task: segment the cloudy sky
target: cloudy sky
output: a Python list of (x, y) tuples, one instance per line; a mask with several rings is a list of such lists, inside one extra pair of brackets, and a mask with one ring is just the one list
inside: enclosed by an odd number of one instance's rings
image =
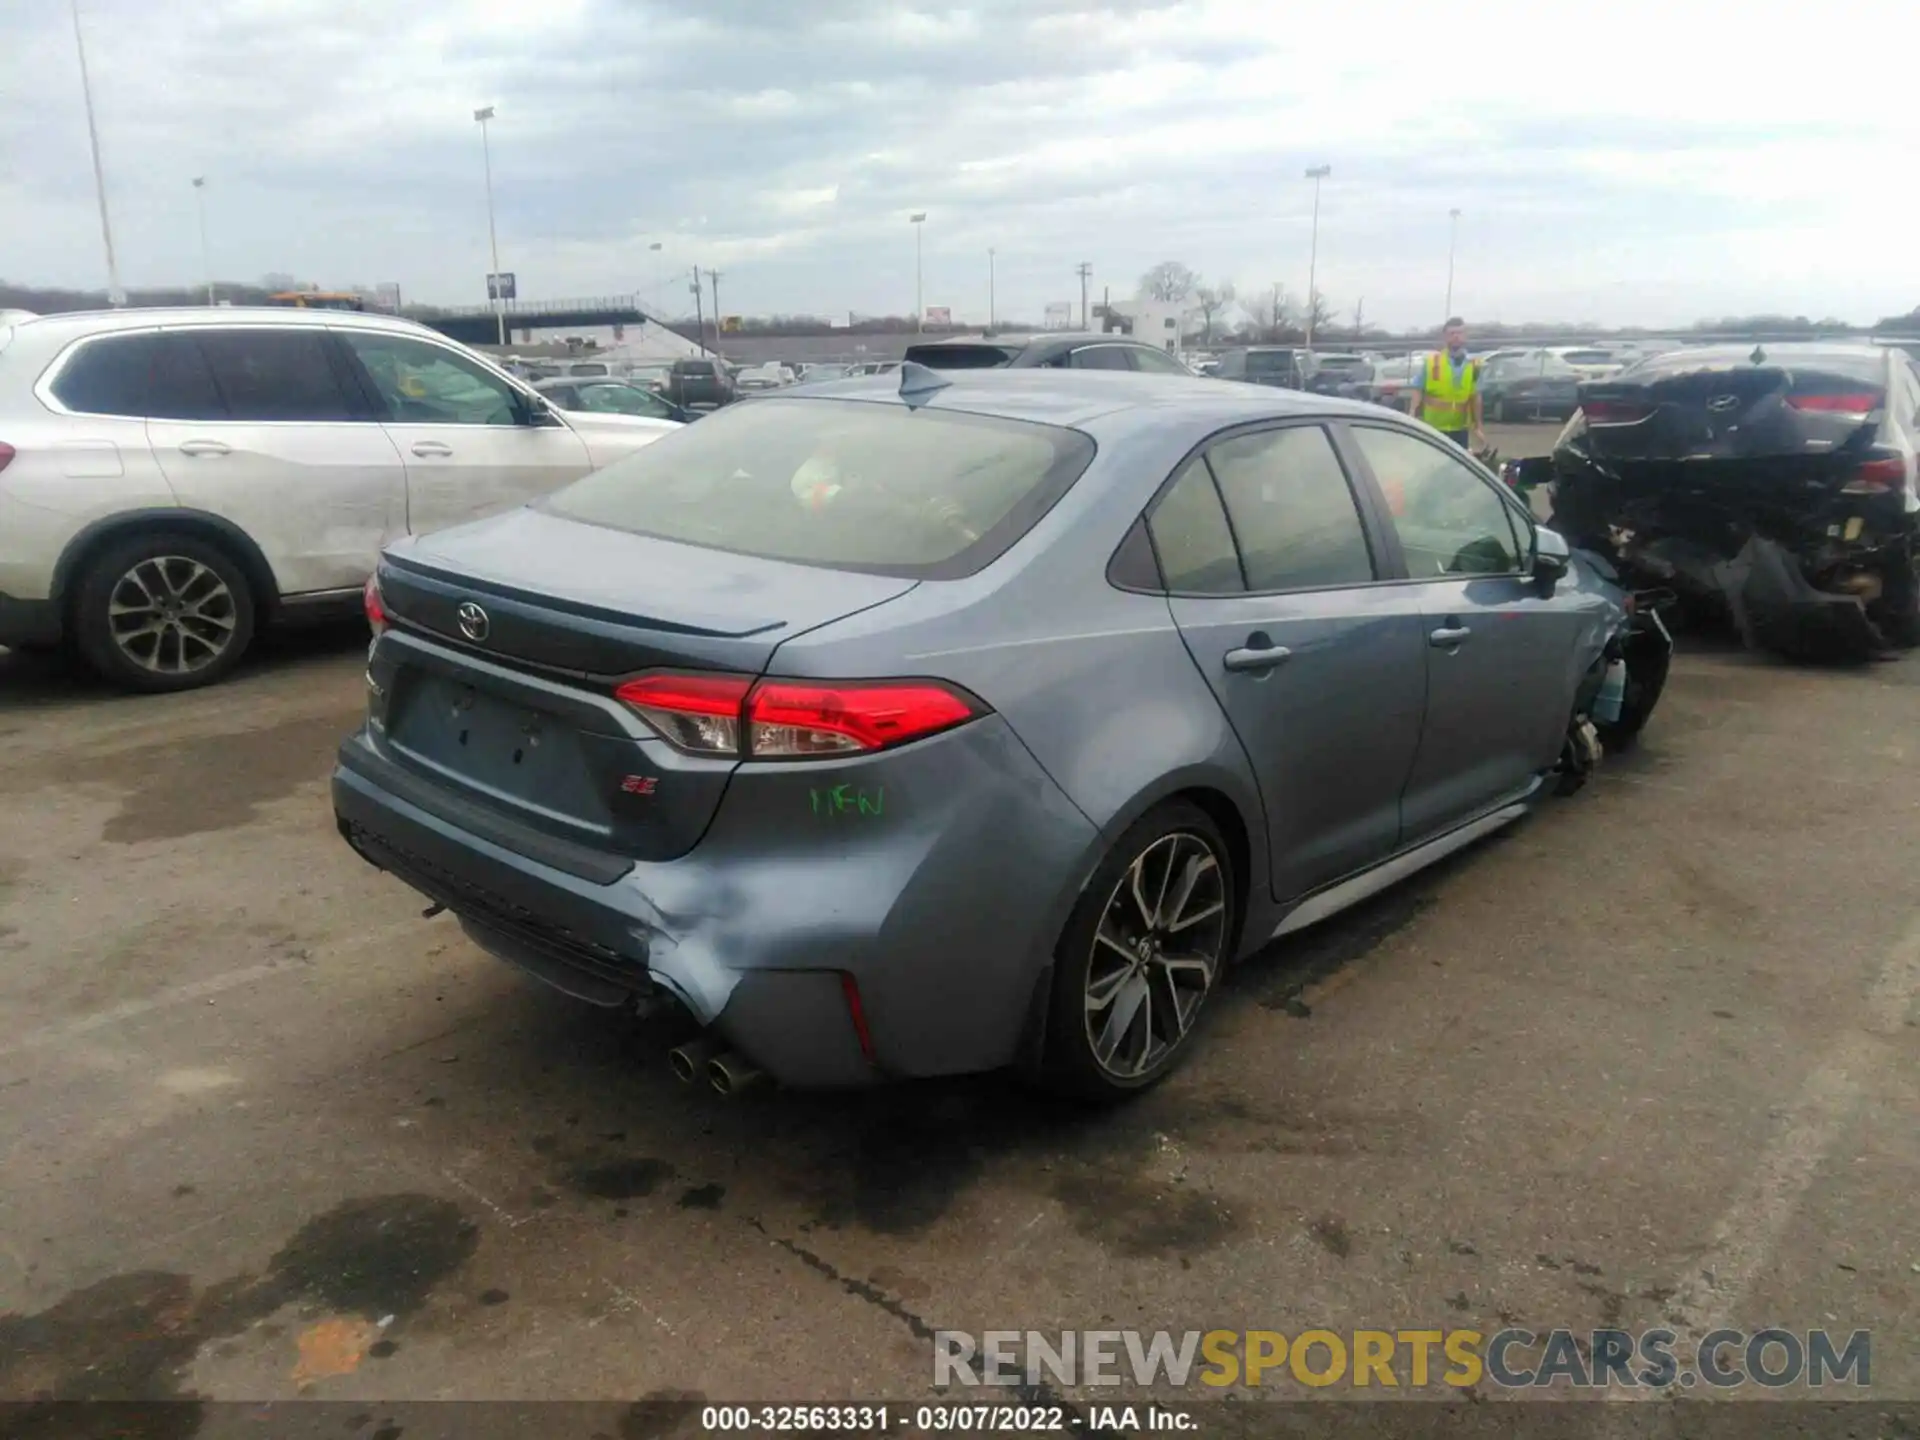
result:
[[(640, 291), (672, 313), (687, 307), (686, 268), (718, 267), (727, 312), (909, 313), (916, 290), (911, 212), (925, 210), (924, 301), (984, 319), (990, 247), (997, 251), (998, 313), (1036, 318), (1047, 302), (1078, 298), (1077, 262), (1093, 265), (1093, 293), (1131, 294), (1146, 267), (1168, 258), (1247, 290), (1307, 288), (1313, 163), (1332, 165), (1320, 202), (1318, 281), (1336, 307), (1393, 325), (1436, 323), (1445, 300), (1450, 208), (1460, 208), (1455, 306), (1472, 317), (1666, 324), (1761, 310), (1870, 320), (1920, 304), (1920, 116), (1910, 84), (1920, 25), (1913, 0), (1849, 0), (1763, 11), (1701, 0), (1293, 5), (1274, 0), (679, 0), (81, 0), (119, 263), (127, 285), (193, 282), (202, 276), (191, 177), (203, 174), (213, 269), (225, 279), (288, 271), (329, 285), (397, 281), (410, 300), (484, 301), (486, 210), (477, 105), (498, 106), (491, 136), (501, 259), (530, 298)], [(4, 0), (0, 24), (0, 278), (97, 287), (105, 281), (69, 0)]]

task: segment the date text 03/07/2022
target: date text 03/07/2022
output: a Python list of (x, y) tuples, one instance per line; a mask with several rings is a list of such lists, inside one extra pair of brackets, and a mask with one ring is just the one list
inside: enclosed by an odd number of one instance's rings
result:
[[(922, 1404), (847, 1404), (839, 1405), (706, 1405), (700, 1414), (704, 1433), (961, 1433), (992, 1434), (1067, 1433), (1080, 1431), (1080, 1419), (1063, 1405)], [(1090, 1422), (1098, 1430), (1189, 1432), (1199, 1427), (1192, 1414), (1155, 1405), (1100, 1406)]]

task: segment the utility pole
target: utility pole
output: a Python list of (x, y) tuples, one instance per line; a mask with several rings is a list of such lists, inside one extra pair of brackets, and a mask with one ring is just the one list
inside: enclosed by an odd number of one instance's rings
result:
[(1357, 301), (1354, 313), (1354, 331), (1356, 342), (1362, 337), (1364, 329), (1364, 297)]
[(488, 106), (474, 110), (473, 117), (480, 126), (482, 135), (488, 214), (489, 239), (493, 278), (490, 287), (496, 318), (497, 344), (504, 349), (506, 342), (504, 315), (504, 279), (500, 273), (491, 171), (488, 123), (495, 116), (495, 107)]
[(1307, 351), (1311, 352), (1313, 340), (1313, 325), (1318, 302), (1317, 281), (1317, 232), (1321, 181), (1330, 175), (1330, 165), (1323, 164), (1306, 169), (1305, 176), (1314, 182), (1313, 214), (1310, 247), (1310, 266), (1304, 346)]
[(702, 350), (706, 349), (706, 338), (704, 322), (704, 312), (702, 307), (703, 293), (700, 277), (700, 269), (696, 264), (692, 271), (692, 282), (690, 288), (696, 303), (696, 321), (697, 343)]
[(1267, 339), (1277, 341), (1280, 337), (1282, 318), (1281, 299), (1282, 287), (1279, 281), (1273, 283), (1273, 296), (1270, 317), (1271, 332)]
[(995, 264), (996, 250), (990, 246), (988, 250), (989, 268), (989, 315), (988, 330), (990, 334), (996, 327)]
[(205, 177), (194, 177), (191, 182), (195, 195), (198, 217), (203, 273), (206, 278), (207, 302), (210, 307), (216, 304), (215, 290), (210, 261), (204, 201)]
[(924, 324), (923, 273), (923, 249), (922, 242), (923, 228), (927, 217), (925, 212), (915, 212), (910, 215), (910, 223), (914, 228), (916, 243), (916, 288), (915, 327), (916, 333), (922, 332)]
[(1450, 222), (1450, 235), (1445, 308), (1443, 314), (1443, 319), (1450, 319), (1453, 314), (1453, 295), (1458, 221), (1462, 211), (1458, 207), (1449, 210)]
[(1081, 328), (1084, 332), (1089, 329), (1088, 302), (1088, 288), (1092, 267), (1090, 262), (1081, 262), (1075, 270), (1080, 281), (1081, 293)]
[(102, 162), (78, 4), (78, 0), (72, 0), (71, 10), (77, 50), (97, 197), (109, 281), (108, 298), (110, 306), (119, 307), (126, 303), (127, 296), (121, 286), (111, 229)]
[(714, 350), (717, 355), (721, 353), (722, 316), (718, 291), (718, 283), (722, 273), (709, 268), (708, 277), (712, 292), (713, 313), (715, 318), (715, 339)]

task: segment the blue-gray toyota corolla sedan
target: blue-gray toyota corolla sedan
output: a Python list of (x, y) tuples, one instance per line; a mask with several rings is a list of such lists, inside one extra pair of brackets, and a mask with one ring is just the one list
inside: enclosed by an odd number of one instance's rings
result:
[(341, 834), (365, 858), (452, 910), (477, 944), (582, 999), (609, 1006), (679, 1004), (703, 1029), (675, 1063), (729, 1090), (759, 1076), (817, 1087), (1024, 1065), (1082, 1093), (1124, 1092), (1155, 1082), (1180, 1058), (1226, 965), (1521, 816), (1558, 770), (1577, 780), (1606, 740), (1630, 739), (1657, 700), (1669, 650), (1597, 564), (1575, 555), (1475, 461), (1411, 420), (1357, 403), (1198, 379), (1065, 371), (936, 372), (911, 364), (895, 374), (808, 387), (728, 408), (526, 508), (391, 547), (369, 589), (368, 718), (341, 749), (332, 789)]

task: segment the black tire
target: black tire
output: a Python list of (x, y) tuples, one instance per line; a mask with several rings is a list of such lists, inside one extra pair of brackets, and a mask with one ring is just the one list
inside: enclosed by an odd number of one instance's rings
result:
[(1913, 542), (1910, 538), (1899, 554), (1889, 557), (1882, 570), (1882, 594), (1873, 617), (1889, 644), (1902, 649), (1920, 648), (1920, 575), (1916, 571)]
[[(256, 602), (243, 568), (221, 546), (193, 535), (175, 532), (133, 536), (109, 545), (86, 566), (75, 591), (72, 626), (78, 649), (91, 668), (108, 680), (127, 689), (151, 693), (182, 691), (216, 683), (230, 673), (248, 649), (254, 634)], [(126, 603), (144, 596), (155, 601), (151, 610), (127, 611)], [(135, 634), (129, 620), (154, 617)]]
[[(1130, 827), (1094, 873), (1066, 926), (1056, 950), (1042, 1078), (1052, 1089), (1088, 1099), (1117, 1099), (1145, 1090), (1163, 1080), (1190, 1052), (1207, 1003), (1232, 957), (1240, 906), (1229, 848), (1212, 818), (1193, 804), (1177, 800), (1157, 807)], [(1187, 886), (1178, 914), (1161, 914), (1157, 928), (1135, 897), (1133, 870), (1138, 861), (1154, 912), (1171, 911), (1181, 883)], [(1116, 978), (1107, 1007), (1094, 1013), (1089, 985)], [(1117, 1033), (1109, 1030), (1130, 995), (1137, 997)], [(1211, 956), (1211, 969), (1196, 968), (1194, 957)], [(1115, 945), (1099, 938), (1104, 933), (1126, 943)], [(1107, 1017), (1096, 1038), (1097, 1013)], [(1100, 1043), (1112, 1036), (1104, 1058)]]

